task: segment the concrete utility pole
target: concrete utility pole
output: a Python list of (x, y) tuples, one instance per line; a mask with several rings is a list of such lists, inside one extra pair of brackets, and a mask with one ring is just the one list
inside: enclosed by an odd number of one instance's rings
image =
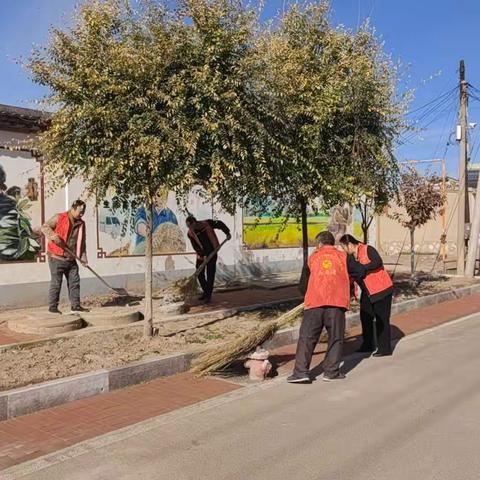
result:
[(463, 59), (460, 62), (460, 130), (461, 134), (460, 143), (459, 171), (458, 202), (458, 220), (457, 243), (457, 275), (465, 275), (466, 225), (466, 215), (467, 211), (466, 206), (468, 198), (467, 173), (467, 83), (465, 79), (465, 65)]

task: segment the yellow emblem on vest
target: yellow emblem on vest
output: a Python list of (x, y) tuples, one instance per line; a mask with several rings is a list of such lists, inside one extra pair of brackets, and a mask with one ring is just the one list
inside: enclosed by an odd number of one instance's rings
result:
[(329, 270), (331, 269), (333, 265), (331, 261), (332, 260), (326, 259), (322, 261), (322, 268), (325, 270)]

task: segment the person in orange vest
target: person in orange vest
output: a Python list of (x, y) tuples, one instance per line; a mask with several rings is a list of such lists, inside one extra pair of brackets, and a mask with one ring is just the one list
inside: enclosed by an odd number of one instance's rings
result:
[(49, 312), (57, 314), (63, 313), (58, 309), (59, 299), (64, 275), (66, 278), (68, 287), (72, 313), (89, 311), (80, 305), (80, 279), (78, 265), (75, 258), (69, 251), (79, 257), (84, 267), (88, 265), (86, 253), (86, 238), (85, 223), (82, 219), (87, 205), (81, 200), (76, 200), (68, 211), (56, 214), (41, 227), (42, 232), (48, 240), (47, 252), (51, 278), (49, 293)]
[[(214, 252), (219, 246), (219, 241), (214, 229), (220, 229), (226, 236), (227, 240), (231, 239), (230, 229), (224, 223), (218, 220), (209, 220), (199, 221), (193, 216), (189, 216), (186, 220), (188, 231), (188, 236), (194, 249), (197, 254), (196, 268), (198, 268), (208, 256)], [(210, 303), (213, 291), (216, 272), (217, 253), (209, 261), (204, 269), (198, 276), (198, 280), (201, 286), (203, 293), (200, 299), (206, 303)]]
[[(361, 289), (360, 308), (363, 342), (358, 352), (372, 352), (374, 357), (388, 356), (392, 354), (391, 343), (390, 318), (393, 293), (393, 283), (391, 278), (384, 268), (382, 259), (374, 247), (361, 243), (353, 235), (346, 234), (340, 239), (340, 243), (348, 255), (347, 265), (350, 276)], [(376, 332), (374, 332), (374, 322), (376, 326)]]
[(328, 331), (328, 347), (323, 364), (324, 374), (323, 381), (331, 381), (346, 378), (340, 370), (340, 364), (342, 356), (345, 327), (345, 313), (350, 307), (350, 283), (347, 267), (347, 255), (335, 247), (335, 239), (331, 232), (323, 231), (316, 238), (317, 248), (308, 260), (308, 264), (303, 268), (300, 288), (304, 297), (304, 316), (300, 329), (293, 374), (286, 379), (290, 383), (311, 383), (312, 379), (309, 374), (310, 364), (315, 347), (319, 340), (323, 327)]

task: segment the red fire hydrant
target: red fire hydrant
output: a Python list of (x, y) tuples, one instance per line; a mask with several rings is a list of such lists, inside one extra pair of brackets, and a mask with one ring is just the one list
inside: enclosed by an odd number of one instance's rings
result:
[(260, 347), (257, 347), (256, 351), (249, 355), (244, 365), (249, 371), (249, 376), (250, 380), (260, 381), (265, 379), (271, 370), (272, 366), (268, 359), (269, 357), (269, 352), (265, 350)]

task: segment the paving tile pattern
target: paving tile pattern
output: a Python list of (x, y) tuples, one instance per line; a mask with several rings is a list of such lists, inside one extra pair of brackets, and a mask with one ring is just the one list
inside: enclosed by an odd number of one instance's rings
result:
[(155, 380), (148, 383), (98, 396), (87, 398), (6, 421), (0, 422), (0, 470), (55, 451), (77, 443), (189, 405), (241, 388), (239, 385), (219, 379), (213, 378), (198, 379), (189, 374), (183, 374)]

